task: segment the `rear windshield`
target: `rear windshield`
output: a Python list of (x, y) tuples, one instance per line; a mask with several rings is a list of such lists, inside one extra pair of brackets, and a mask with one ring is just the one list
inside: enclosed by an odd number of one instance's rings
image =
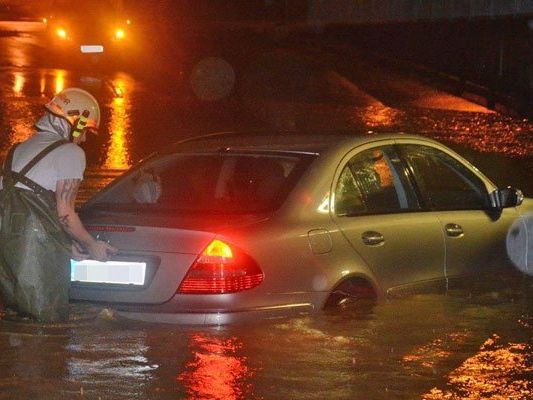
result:
[(263, 154), (236, 154), (225, 153), (216, 155), (188, 154), (175, 154), (144, 163), (113, 183), (101, 193), (97, 195), (87, 204), (88, 208), (107, 209), (146, 209), (154, 211), (164, 211), (173, 210), (187, 212), (233, 213), (249, 213), (275, 210), (282, 203), (307, 163), (307, 157), (295, 155)]

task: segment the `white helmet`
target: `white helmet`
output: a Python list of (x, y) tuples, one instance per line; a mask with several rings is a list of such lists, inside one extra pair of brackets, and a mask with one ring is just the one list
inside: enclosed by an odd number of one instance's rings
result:
[(99, 126), (100, 122), (100, 110), (97, 100), (88, 92), (82, 89), (76, 88), (67, 88), (62, 91), (53, 98), (50, 102), (45, 105), (46, 109), (54, 114), (66, 119), (74, 129), (72, 133), (74, 137), (79, 136), (84, 128), (91, 128), (96, 130)]

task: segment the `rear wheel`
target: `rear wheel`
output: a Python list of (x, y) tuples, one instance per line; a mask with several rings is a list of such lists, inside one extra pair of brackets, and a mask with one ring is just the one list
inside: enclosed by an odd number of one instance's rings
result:
[(377, 296), (371, 284), (364, 279), (358, 278), (354, 278), (345, 281), (341, 283), (333, 290), (325, 304), (324, 309), (341, 310), (352, 308), (354, 304), (363, 302), (367, 304), (369, 300), (375, 300)]

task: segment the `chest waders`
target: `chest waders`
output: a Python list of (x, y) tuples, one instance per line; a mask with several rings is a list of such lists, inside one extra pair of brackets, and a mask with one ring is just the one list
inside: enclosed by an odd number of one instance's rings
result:
[[(68, 293), (70, 282), (70, 268), (69, 261), (71, 250), (71, 240), (60, 224), (56, 208), (55, 194), (27, 178), (25, 174), (32, 168), (46, 155), (68, 141), (60, 140), (44, 149), (19, 172), (12, 171), (12, 161), (15, 145), (10, 149), (4, 166), (3, 177), (3, 188), (0, 192), (0, 294), (6, 306), (15, 310), (22, 316), (29, 316), (41, 322), (56, 322), (68, 319)], [(31, 190), (15, 187), (17, 181), (32, 189)]]

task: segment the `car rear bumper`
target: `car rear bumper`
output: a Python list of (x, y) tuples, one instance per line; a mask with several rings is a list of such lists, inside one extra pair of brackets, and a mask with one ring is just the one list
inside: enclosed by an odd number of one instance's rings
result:
[(223, 325), (256, 320), (261, 319), (273, 319), (297, 316), (311, 314), (317, 310), (311, 303), (296, 303), (276, 306), (262, 307), (238, 311), (224, 312), (175, 313), (151, 312), (146, 311), (116, 310), (116, 314), (121, 317), (134, 320), (156, 323), (164, 323), (186, 325)]

